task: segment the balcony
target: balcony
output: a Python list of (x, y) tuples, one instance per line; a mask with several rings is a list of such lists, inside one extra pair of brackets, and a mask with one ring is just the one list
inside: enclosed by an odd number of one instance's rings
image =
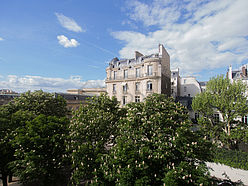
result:
[(131, 74), (126, 77), (122, 76), (124, 75), (120, 76), (116, 76), (115, 78), (111, 77), (108, 78), (107, 81), (112, 80), (110, 81), (115, 80), (122, 80), (137, 79), (142, 78), (157, 77), (158, 75), (158, 73), (157, 72), (153, 72), (152, 75), (148, 75), (147, 73), (139, 74), (141, 75), (137, 77), (136, 74)]

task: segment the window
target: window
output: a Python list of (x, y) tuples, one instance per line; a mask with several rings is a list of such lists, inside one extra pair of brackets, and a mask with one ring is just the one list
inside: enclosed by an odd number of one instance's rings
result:
[(187, 92), (187, 87), (184, 87), (184, 92)]
[(246, 124), (248, 124), (248, 116), (247, 115), (243, 117), (242, 118), (242, 122)]
[(140, 96), (135, 96), (135, 102), (140, 102)]
[(127, 104), (127, 96), (123, 96), (123, 105)]
[(124, 79), (128, 78), (128, 70), (124, 70)]
[(186, 83), (186, 79), (184, 79), (184, 85)]
[(149, 81), (147, 83), (147, 91), (152, 91), (152, 83), (153, 82)]
[(173, 94), (174, 93), (174, 89), (171, 89), (171, 94)]
[(140, 84), (141, 83), (137, 82), (135, 84), (135, 91), (140, 91)]
[(140, 77), (140, 68), (136, 68), (136, 78), (139, 77)]
[(116, 93), (116, 84), (113, 84), (113, 93)]
[(153, 72), (152, 65), (148, 65), (148, 70), (147, 68), (148, 71), (147, 72), (148, 76), (151, 76)]
[(117, 71), (113, 71), (113, 79), (115, 80), (117, 76)]
[(214, 121), (212, 122), (217, 123), (219, 122), (219, 114), (214, 114), (213, 118), (214, 116)]
[(123, 93), (127, 93), (127, 84), (126, 84), (124, 85), (123, 86)]

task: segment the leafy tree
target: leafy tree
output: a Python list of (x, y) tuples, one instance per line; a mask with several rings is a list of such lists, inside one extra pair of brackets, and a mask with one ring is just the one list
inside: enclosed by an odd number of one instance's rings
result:
[(74, 112), (71, 122), (70, 127), (70, 136), (69, 149), (72, 153), (72, 166), (73, 170), (72, 175), (72, 183), (76, 185), (83, 181), (92, 180), (96, 170), (98, 170), (100, 165), (96, 160), (99, 155), (107, 152), (107, 147), (106, 145), (110, 143), (116, 135), (117, 123), (120, 117), (124, 116), (124, 110), (120, 108), (116, 98), (109, 99), (107, 95), (102, 95), (98, 97), (94, 97), (90, 100), (89, 100), (87, 105)]
[(21, 183), (28, 183), (37, 182), (38, 185), (56, 185), (56, 178), (61, 178), (60, 172), (62, 171), (64, 165), (63, 162), (63, 158), (66, 154), (65, 140), (68, 135), (68, 128), (69, 122), (66, 117), (46, 116), (41, 114), (37, 117), (31, 121), (27, 121), (25, 126), (17, 129), (15, 133), (14, 138), (11, 142), (15, 148), (15, 152), (16, 160), (11, 163), (11, 165), (15, 173), (20, 179)]
[(0, 144), (1, 151), (0, 155), (1, 159), (0, 167), (0, 171), (4, 173), (5, 181), (7, 176), (7, 175), (12, 173), (8, 167), (8, 164), (15, 159), (13, 155), (14, 155), (14, 150), (10, 143), (9, 143), (12, 138), (13, 140), (13, 133), (16, 129), (21, 128), (25, 128), (26, 122), (31, 121), (36, 117), (41, 114), (48, 116), (50, 115), (55, 116), (62, 117), (67, 114), (66, 103), (62, 97), (40, 91), (31, 92), (29, 91), (16, 98), (12, 101), (7, 104), (0, 107), (0, 135), (1, 139)]
[(7, 109), (3, 106), (0, 106), (0, 161), (0, 174), (2, 175), (3, 185), (3, 186), (7, 186), (7, 176), (12, 173), (9, 172), (11, 172), (7, 164), (13, 160), (13, 155), (14, 151), (10, 144), (9, 143), (9, 139), (7, 135), (8, 133), (12, 131), (10, 124), (9, 126), (9, 121)]
[(55, 116), (62, 117), (66, 116), (66, 115), (68, 111), (66, 107), (66, 103), (65, 99), (60, 96), (56, 94), (48, 93), (44, 92), (41, 90), (37, 91), (33, 92), (29, 91), (25, 93), (21, 94), (21, 96), (20, 97), (16, 97), (13, 101), (9, 103), (10, 108), (12, 112), (13, 113), (20, 110), (33, 112), (36, 115), (45, 114), (43, 115), (50, 116)]
[[(217, 140), (221, 140), (221, 143), (228, 144), (231, 149), (236, 143), (236, 141), (230, 140), (234, 137), (232, 131), (236, 130), (239, 125), (235, 120), (238, 116), (242, 116), (248, 112), (247, 99), (245, 95), (247, 88), (241, 81), (234, 81), (233, 83), (228, 79), (221, 76), (217, 76), (216, 78), (212, 78), (207, 84), (206, 91), (199, 94), (194, 98), (192, 104), (192, 108), (196, 111), (198, 111), (203, 118), (200, 122), (205, 129), (209, 132), (209, 136)], [(213, 114), (218, 112), (222, 115), (223, 121), (218, 122), (214, 121)]]
[(141, 103), (132, 103), (127, 106), (127, 115), (121, 119), (118, 126), (119, 134), (116, 139), (116, 144), (110, 149), (110, 153), (99, 156), (100, 169), (103, 173), (103, 177), (96, 175), (94, 180), (94, 184), (131, 185), (196, 185), (208, 183), (207, 168), (204, 162), (211, 159), (212, 144), (204, 139), (200, 130), (193, 132), (191, 129), (192, 125), (188, 119), (185, 108), (178, 103), (175, 103), (172, 98), (167, 98), (163, 95), (154, 94)]

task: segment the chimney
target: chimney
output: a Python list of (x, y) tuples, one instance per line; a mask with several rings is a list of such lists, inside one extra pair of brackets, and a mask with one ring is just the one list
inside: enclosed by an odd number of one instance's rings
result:
[(242, 65), (242, 74), (245, 78), (247, 75), (247, 70), (244, 65), (243, 67)]
[(232, 82), (232, 66), (230, 64), (228, 71), (228, 80), (229, 78)]
[(135, 57), (136, 61), (139, 57), (143, 56), (143, 54), (137, 51), (135, 51)]

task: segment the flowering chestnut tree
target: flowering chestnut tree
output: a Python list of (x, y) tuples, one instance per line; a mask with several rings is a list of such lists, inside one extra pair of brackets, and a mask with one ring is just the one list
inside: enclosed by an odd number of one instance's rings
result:
[[(97, 162), (98, 157), (104, 154), (108, 153), (108, 144), (112, 143), (113, 139), (117, 136), (117, 124), (120, 118), (124, 116), (124, 109), (120, 109), (117, 99), (115, 98), (110, 99), (107, 95), (103, 94), (98, 97), (94, 97), (89, 100), (87, 105), (82, 107), (78, 110), (74, 112), (71, 120), (70, 129), (70, 139), (68, 145), (68, 149), (71, 153), (72, 165), (72, 175), (71, 180), (73, 185), (77, 185), (81, 182), (84, 181), (88, 182), (92, 180), (100, 166), (100, 162)], [(97, 173), (101, 174), (100, 172)]]
[(98, 184), (129, 185), (196, 185), (208, 183), (208, 172), (204, 161), (209, 161), (211, 157), (212, 144), (203, 137), (201, 131), (192, 132), (192, 126), (188, 118), (185, 108), (171, 98), (167, 98), (163, 95), (154, 94), (141, 103), (132, 103), (126, 106), (127, 112), (126, 117), (121, 118), (118, 124), (118, 128), (119, 134), (116, 138), (116, 144), (111, 148), (109, 153), (104, 154), (98, 158), (103, 176), (95, 175), (93, 183)]

